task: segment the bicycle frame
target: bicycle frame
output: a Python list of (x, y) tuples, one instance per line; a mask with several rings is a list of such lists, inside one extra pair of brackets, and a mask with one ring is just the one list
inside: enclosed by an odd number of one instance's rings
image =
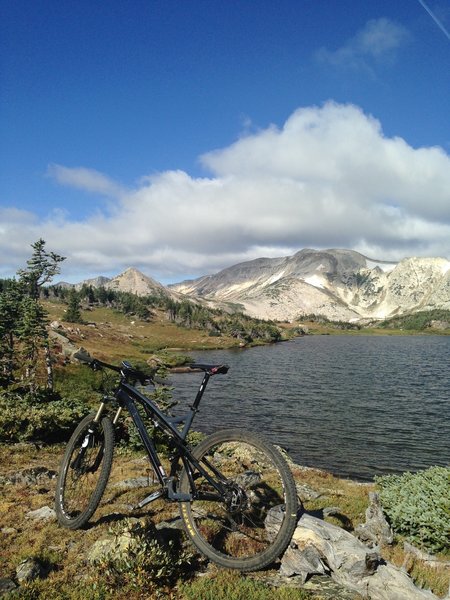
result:
[[(137, 429), (155, 473), (161, 485), (161, 489), (150, 494), (135, 507), (140, 508), (166, 494), (169, 500), (178, 501), (189, 501), (197, 497), (193, 473), (197, 470), (217, 491), (217, 495), (209, 495), (209, 499), (223, 499), (227, 494), (227, 488), (221, 483), (227, 480), (218, 470), (205, 460), (206, 467), (213, 472), (216, 478), (211, 477), (210, 473), (205, 470), (186, 445), (186, 438), (211, 375), (209, 372), (205, 372), (194, 401), (188, 413), (175, 417), (169, 417), (160, 410), (156, 403), (141, 393), (133, 386), (122, 379), (116, 391), (116, 397), (119, 407), (113, 421), (115, 425), (123, 408), (127, 409)], [(149, 417), (169, 435), (176, 448), (176, 453), (171, 462), (170, 474), (167, 474), (162, 464), (154, 443), (135, 404), (140, 403)], [(188, 476), (192, 493), (187, 494), (175, 491), (176, 482), (175, 475), (181, 460)], [(175, 425), (184, 423), (181, 432)], [(102, 408), (101, 406), (95, 418), (100, 418)]]

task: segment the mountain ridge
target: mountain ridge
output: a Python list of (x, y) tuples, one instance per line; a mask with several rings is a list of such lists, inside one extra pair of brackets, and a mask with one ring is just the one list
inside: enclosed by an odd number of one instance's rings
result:
[[(307, 247), (291, 256), (272, 258), (263, 257), (233, 265), (213, 274), (165, 286), (132, 267), (103, 284), (107, 289), (130, 292), (139, 295), (158, 295), (177, 300), (189, 299), (193, 301), (220, 307), (238, 305), (250, 316), (265, 319), (284, 321), (293, 321), (307, 314), (320, 314), (332, 320), (359, 321), (366, 319), (382, 319), (407, 313), (438, 308), (450, 309), (450, 260), (441, 257), (433, 258), (408, 257), (397, 262), (370, 258), (353, 250), (339, 249), (315, 250)], [(94, 285), (103, 278), (95, 278), (75, 285), (78, 290), (83, 284)]]

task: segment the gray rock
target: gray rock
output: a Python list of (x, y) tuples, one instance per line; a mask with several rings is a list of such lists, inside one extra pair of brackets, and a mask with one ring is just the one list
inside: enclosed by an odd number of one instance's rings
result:
[(1, 529), (1, 533), (8, 535), (11, 534), (16, 534), (18, 530), (16, 528), (10, 527), (5, 527)]
[(378, 494), (374, 492), (369, 492), (369, 505), (366, 511), (366, 522), (355, 529), (355, 535), (364, 543), (370, 547), (380, 546), (392, 544), (393, 540), (393, 532), (385, 517), (380, 503)]
[(18, 582), (21, 583), (29, 582), (41, 577), (45, 575), (45, 570), (39, 560), (32, 558), (27, 558), (21, 562), (18, 566), (16, 570), (16, 577)]
[(434, 555), (425, 552), (405, 541), (404, 544), (404, 550), (406, 555), (405, 562), (407, 562), (408, 558), (412, 556), (415, 559), (417, 559), (425, 563), (429, 566), (436, 569), (444, 567), (446, 569), (450, 569), (450, 560), (445, 560)]
[(319, 498), (323, 494), (315, 490), (306, 484), (302, 484), (296, 483), (296, 489), (299, 496), (303, 501), (312, 500)]
[(127, 557), (130, 552), (139, 544), (139, 537), (145, 534), (150, 536), (157, 531), (153, 524), (145, 524), (140, 519), (130, 518), (123, 524), (122, 530), (107, 538), (96, 541), (89, 550), (86, 556), (86, 561), (91, 564), (96, 564), (105, 561), (119, 561)]
[(26, 485), (35, 485), (45, 483), (56, 478), (57, 472), (42, 466), (38, 466), (25, 469), (21, 471), (10, 474), (1, 478), (0, 479), (2, 483), (15, 485), (19, 484)]
[[(372, 600), (424, 600), (437, 599), (432, 593), (416, 587), (406, 572), (389, 563), (384, 563), (376, 551), (372, 551), (353, 535), (341, 528), (306, 514), (299, 519), (291, 544), (282, 559), (280, 572), (289, 575), (299, 575), (304, 580), (320, 571), (328, 573), (333, 580), (344, 587)], [(278, 509), (269, 512), (266, 524), (270, 536), (279, 527), (280, 517)]]
[(48, 506), (43, 507), (29, 512), (25, 514), (29, 518), (37, 520), (56, 520), (56, 511)]
[(147, 487), (151, 484), (147, 476), (142, 476), (140, 477), (127, 479), (116, 483), (113, 487), (119, 489), (126, 490)]

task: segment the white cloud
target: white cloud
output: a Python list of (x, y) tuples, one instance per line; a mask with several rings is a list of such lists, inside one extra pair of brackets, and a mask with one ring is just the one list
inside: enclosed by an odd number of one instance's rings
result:
[(335, 67), (367, 72), (372, 75), (374, 62), (392, 62), (395, 57), (396, 51), (408, 41), (409, 34), (405, 28), (385, 18), (381, 18), (368, 21), (362, 30), (348, 40), (340, 47), (334, 50), (330, 50), (324, 47), (316, 53), (316, 59), (321, 62)]
[(91, 274), (117, 273), (131, 264), (158, 278), (180, 279), (186, 275), (206, 274), (238, 262), (262, 256), (283, 256), (305, 247), (340, 247), (357, 249), (376, 259), (398, 259), (409, 255), (450, 256), (450, 157), (440, 148), (411, 148), (404, 139), (384, 137), (380, 123), (357, 107), (330, 102), (321, 107), (301, 108), (294, 112), (281, 128), (274, 125), (239, 140), (230, 146), (204, 155), (201, 160), (211, 177), (195, 178), (182, 171), (170, 171), (143, 178), (136, 189), (127, 191), (104, 175), (85, 169), (75, 170), (58, 167), (58, 180), (68, 184), (74, 175), (73, 185), (112, 195), (118, 191), (113, 210), (108, 214), (99, 213), (83, 222), (71, 222), (64, 215), (52, 216), (40, 223), (28, 213), (13, 212), (0, 214), (1, 243), (0, 274), (16, 258), (20, 267), (31, 242), (43, 236), (51, 249), (68, 257), (63, 273)]
[(82, 167), (71, 168), (56, 164), (50, 164), (47, 170), (47, 175), (62, 185), (73, 187), (92, 193), (96, 193), (110, 197), (119, 197), (125, 193), (125, 189), (119, 184), (110, 178), (95, 170)]

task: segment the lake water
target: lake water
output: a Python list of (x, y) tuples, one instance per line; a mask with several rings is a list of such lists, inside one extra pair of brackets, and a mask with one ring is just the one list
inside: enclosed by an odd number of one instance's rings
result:
[[(194, 352), (190, 355), (199, 362), (230, 364), (228, 375), (212, 377), (193, 428), (209, 433), (221, 427), (238, 426), (260, 432), (271, 441), (287, 448), (294, 460), (300, 464), (325, 469), (335, 474), (368, 481), (376, 475), (419, 470), (434, 465), (450, 465), (450, 336), (306, 336), (290, 342), (244, 350)], [(170, 377), (175, 389), (174, 396), (181, 404), (193, 398), (200, 376), (196, 374), (178, 374)]]

